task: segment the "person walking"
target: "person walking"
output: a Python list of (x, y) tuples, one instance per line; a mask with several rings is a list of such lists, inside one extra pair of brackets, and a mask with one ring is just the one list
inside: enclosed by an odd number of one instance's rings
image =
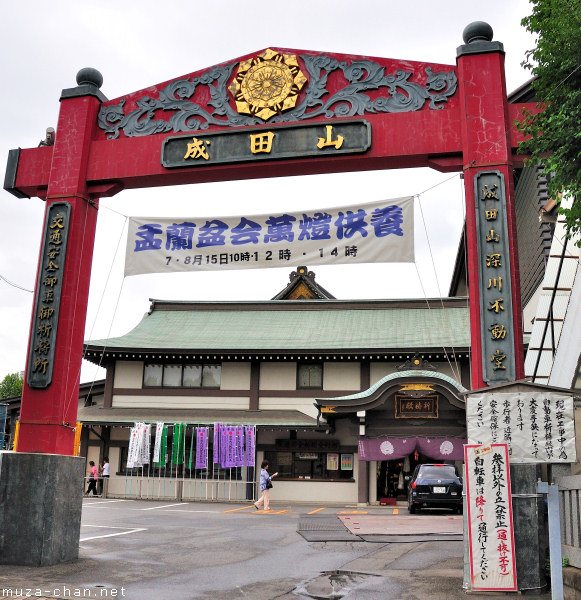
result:
[(263, 505), (264, 511), (270, 511), (270, 494), (269, 490), (272, 486), (271, 480), (279, 474), (277, 472), (270, 476), (268, 472), (269, 463), (265, 459), (261, 464), (260, 482), (259, 483), (262, 494), (260, 498), (254, 505), (257, 510)]
[(101, 471), (101, 477), (99, 480), (99, 492), (102, 496), (103, 492), (103, 485), (104, 485), (103, 481), (106, 477), (108, 479), (110, 475), (110, 466), (109, 462), (108, 457), (103, 457), (103, 463), (100, 469)]
[(89, 468), (88, 487), (85, 495), (88, 496), (91, 490), (93, 491), (93, 495), (97, 497), (97, 488), (98, 472), (96, 467), (94, 461), (89, 461), (90, 470)]

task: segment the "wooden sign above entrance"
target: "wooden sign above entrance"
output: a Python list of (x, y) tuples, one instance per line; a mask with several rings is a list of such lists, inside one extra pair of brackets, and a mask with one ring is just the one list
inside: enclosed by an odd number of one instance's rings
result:
[(395, 400), (395, 418), (438, 418), (438, 395), (425, 396), (420, 398), (412, 398), (404, 396), (400, 396), (396, 395)]
[(193, 137), (183, 135), (166, 138), (163, 143), (161, 162), (165, 168), (207, 166), (215, 164), (304, 157), (314, 158), (335, 155), (359, 153), (367, 151), (371, 145), (371, 128), (368, 121), (334, 121), (332, 125), (319, 124), (301, 125), (280, 125), (267, 128), (254, 128), (242, 130), (199, 134)]

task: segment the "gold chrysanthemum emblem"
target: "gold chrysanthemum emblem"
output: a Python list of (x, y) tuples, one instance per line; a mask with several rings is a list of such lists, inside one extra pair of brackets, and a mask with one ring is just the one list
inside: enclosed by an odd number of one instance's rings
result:
[(238, 112), (255, 115), (266, 121), (274, 115), (294, 107), (301, 89), (307, 80), (300, 68), (295, 55), (287, 55), (268, 49), (256, 57), (240, 63), (237, 74), (229, 88), (234, 97)]

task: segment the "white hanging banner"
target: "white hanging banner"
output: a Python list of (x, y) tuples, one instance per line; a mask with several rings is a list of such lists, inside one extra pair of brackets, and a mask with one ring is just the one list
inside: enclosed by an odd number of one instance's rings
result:
[(161, 440), (162, 442), (164, 423), (162, 422), (157, 422), (156, 427), (156, 432), (154, 448), (153, 463), (155, 464), (160, 462), (160, 458)]
[(131, 428), (127, 462), (127, 468), (141, 467), (145, 464), (149, 464), (150, 442), (150, 437), (151, 425), (143, 423), (138, 422)]
[(492, 444), (488, 445), (465, 445), (466, 493), (467, 497), (471, 590), (488, 591), (517, 591), (516, 568), (508, 451), (507, 444)]
[(532, 391), (531, 392), (505, 393), (486, 392), (467, 396), (466, 412), (468, 444), (485, 444), (504, 443), (508, 445), (511, 463), (572, 463), (577, 461), (576, 452), (573, 397), (552, 392)]
[(139, 466), (139, 455), (140, 457), (142, 439), (141, 430), (144, 424), (136, 422), (130, 431), (130, 436), (127, 460), (127, 469)]
[(150, 460), (150, 448), (151, 428), (151, 424), (144, 424), (142, 431), (142, 439), (140, 459), (141, 466), (149, 464)]
[(188, 272), (281, 267), (390, 262), (414, 262), (413, 196), (331, 209), (317, 209), (293, 213), (275, 212), (270, 214), (212, 218), (206, 217), (169, 218), (133, 217), (129, 219), (125, 269), (125, 276), (150, 273)]

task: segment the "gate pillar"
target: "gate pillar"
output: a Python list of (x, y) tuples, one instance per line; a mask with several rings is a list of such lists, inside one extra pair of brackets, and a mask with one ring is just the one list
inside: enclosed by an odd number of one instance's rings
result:
[(467, 270), (469, 282), (471, 337), (471, 388), (477, 389), (493, 384), (513, 381), (524, 378), (524, 360), (513, 175), (513, 167), (510, 135), (513, 124), (509, 118), (504, 67), (504, 50), (501, 42), (492, 42), (492, 28), (487, 23), (475, 22), (466, 27), (463, 35), (465, 43), (457, 49), (457, 58), (462, 130), (463, 163), (466, 203), (467, 255)]
[(88, 193), (86, 177), (91, 141), (94, 137), (99, 107), (106, 99), (100, 91), (102, 76), (95, 69), (82, 69), (77, 76), (78, 87), (63, 90), (47, 192), (42, 246), (38, 266), (27, 359), (17, 451), (24, 452), (69, 455), (73, 452), (84, 330), (98, 207), (98, 198)]

